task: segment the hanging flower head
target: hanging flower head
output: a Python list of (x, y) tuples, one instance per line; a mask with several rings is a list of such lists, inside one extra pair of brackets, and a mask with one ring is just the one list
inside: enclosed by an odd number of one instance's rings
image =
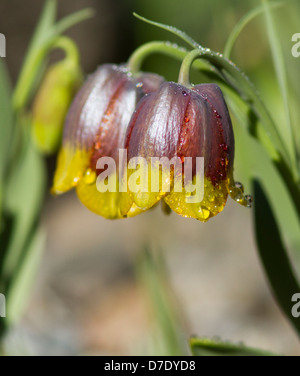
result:
[[(139, 181), (138, 188), (131, 192), (132, 203), (144, 210), (148, 209), (163, 199), (168, 206), (177, 213), (183, 216), (196, 218), (204, 222), (222, 211), (225, 206), (228, 194), (245, 206), (250, 206), (250, 198), (243, 195), (242, 187), (233, 181), (234, 138), (230, 116), (220, 88), (214, 84), (198, 85), (190, 89), (182, 85), (170, 82), (166, 82), (155, 92), (148, 95), (140, 101), (128, 127), (125, 146), (128, 151), (128, 160), (142, 156), (148, 163), (140, 166)], [(197, 171), (197, 164), (202, 157), (203, 165)], [(159, 190), (152, 191), (155, 183)], [(130, 177), (133, 173), (129, 167), (128, 172)], [(190, 188), (194, 187), (195, 195)], [(163, 190), (166, 185), (168, 190)], [(163, 163), (169, 161), (168, 165)]]
[[(118, 166), (118, 149), (123, 147), (127, 126), (138, 102), (145, 94), (157, 88), (163, 79), (157, 75), (147, 74), (134, 78), (125, 67), (113, 65), (103, 65), (89, 78), (77, 95), (69, 111), (65, 126), (62, 148), (60, 152), (52, 190), (53, 194), (61, 194), (75, 187), (79, 198), (82, 202), (86, 206), (92, 211), (107, 218), (120, 218), (119, 203), (120, 195), (116, 192), (108, 192), (102, 193), (97, 190), (96, 182), (98, 174), (102, 171), (97, 170), (97, 162), (100, 157), (112, 157)], [(128, 215), (133, 215), (141, 211), (133, 205)]]

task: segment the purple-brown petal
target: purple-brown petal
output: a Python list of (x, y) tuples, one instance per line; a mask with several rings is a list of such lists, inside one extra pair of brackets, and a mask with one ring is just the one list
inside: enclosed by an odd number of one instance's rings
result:
[(135, 79), (137, 87), (140, 87), (143, 91), (144, 94), (149, 94), (158, 90), (160, 87), (165, 81), (165, 79), (161, 76), (156, 74), (150, 73), (142, 73), (137, 77)]
[(91, 168), (95, 168), (97, 159), (103, 156), (112, 156), (117, 162), (118, 156), (118, 150), (123, 144), (127, 126), (137, 103), (143, 94), (141, 89), (137, 88), (135, 82), (124, 68), (113, 65), (103, 65), (92, 75), (89, 78), (76, 97), (72, 105), (67, 118), (64, 134), (64, 143), (71, 145), (74, 149), (78, 148), (82, 150), (93, 150), (91, 161)]
[(232, 170), (234, 158), (234, 137), (231, 119), (229, 113), (226, 103), (221, 90), (217, 84), (202, 84), (194, 87), (193, 90), (197, 92), (208, 104), (212, 111), (213, 115), (211, 119), (212, 145), (212, 149), (206, 171), (207, 175), (213, 179), (218, 180), (226, 177), (228, 171)]

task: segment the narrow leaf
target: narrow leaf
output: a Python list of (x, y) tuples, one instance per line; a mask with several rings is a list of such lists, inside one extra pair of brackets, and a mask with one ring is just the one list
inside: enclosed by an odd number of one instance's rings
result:
[(274, 354), (261, 350), (247, 347), (243, 345), (237, 345), (226, 342), (217, 341), (209, 339), (191, 338), (190, 343), (193, 355), (198, 356), (219, 356), (223, 357), (228, 356), (244, 357), (265, 356), (275, 356)]
[(0, 231), (1, 233), (2, 213), (2, 208), (4, 197), (5, 178), (5, 174), (10, 157), (10, 149), (11, 141), (13, 130), (13, 117), (11, 105), (11, 88), (9, 80), (7, 71), (4, 63), (2, 59), (0, 59), (0, 114), (1, 112), (0, 121)]
[(42, 39), (46, 32), (54, 25), (56, 17), (57, 9), (57, 0), (47, 0), (44, 7), (38, 24), (35, 31), (32, 41), (31, 47), (35, 45), (39, 42), (40, 39)]
[[(236, 25), (229, 36), (224, 49), (224, 55), (226, 58), (230, 58), (233, 48), (238, 38), (246, 26), (253, 20), (257, 17), (264, 13), (265, 9), (264, 6), (260, 6), (248, 12)], [(272, 8), (277, 8), (282, 6), (286, 3), (280, 2), (275, 2), (270, 4), (271, 9)]]
[(285, 110), (286, 127), (283, 129), (279, 128), (280, 133), (285, 141), (288, 147), (288, 151), (289, 151), (293, 169), (296, 173), (298, 167), (297, 164), (297, 157), (295, 141), (295, 136), (291, 118), (291, 115), (289, 103), (289, 96), (287, 79), (287, 75), (285, 66), (285, 62), (281, 46), (280, 45), (279, 38), (274, 23), (270, 5), (269, 0), (262, 0), (265, 12), (266, 18), (267, 30), (272, 53), (273, 58), (273, 62), (275, 69), (280, 91), (281, 93)]
[(10, 287), (6, 293), (7, 307), (7, 314), (6, 325), (10, 326), (19, 320), (28, 302), (28, 299), (32, 292), (32, 288), (35, 277), (36, 279), (37, 272), (41, 259), (45, 244), (45, 232), (38, 227), (33, 233), (27, 244), (19, 264), (19, 267), (16, 269), (10, 285)]
[(41, 69), (40, 65), (43, 66), (43, 55), (44, 57), (43, 44), (46, 36), (52, 28), (55, 22), (57, 7), (57, 0), (47, 0), (44, 7), (27, 52), (13, 95), (13, 107), (18, 110), (24, 107), (29, 99), (28, 97), (31, 93), (32, 87), (35, 83), (35, 76), (40, 74)]
[(0, 266), (1, 278), (5, 281), (9, 282), (22, 256), (23, 248), (31, 234), (32, 230), (36, 224), (43, 201), (45, 192), (45, 170), (43, 161), (40, 156), (34, 148), (29, 139), (14, 170), (11, 174), (11, 178), (8, 184), (6, 202), (6, 211), (11, 217), (13, 221), (12, 233), (3, 256), (3, 261)]
[(294, 294), (300, 291), (300, 286), (296, 278), (288, 256), (288, 252), (283, 242), (278, 225), (276, 221), (270, 204), (260, 182), (258, 180), (254, 182), (255, 214), (255, 229), (258, 248), (260, 257), (274, 295), (279, 305), (289, 320), (294, 326), (300, 336), (300, 321), (292, 316), (292, 309), (293, 307), (292, 298)]
[(82, 10), (68, 16), (58, 22), (57, 23), (54, 28), (53, 34), (51, 35), (56, 36), (57, 36), (63, 33), (72, 27), (78, 24), (91, 18), (95, 15), (95, 11), (91, 8), (87, 8)]
[(137, 14), (138, 13), (133, 13), (134, 16), (140, 20), (151, 25), (167, 31), (177, 36), (184, 41), (189, 45), (194, 48), (201, 48), (201, 46), (189, 36), (184, 32), (175, 27), (164, 24), (150, 20)]
[(213, 51), (207, 48), (204, 48), (187, 35), (182, 31), (176, 28), (146, 19), (146, 18), (134, 14), (140, 19), (150, 24), (166, 30), (178, 36), (194, 48), (199, 50), (199, 58), (206, 60), (211, 64), (213, 68), (217, 70), (223, 78), (247, 103), (251, 104), (253, 109), (254, 109), (261, 120), (266, 133), (275, 147), (287, 163), (290, 161), (290, 154), (281, 138), (277, 128), (273, 120), (257, 92), (254, 86), (247, 76), (231, 61), (226, 58), (221, 54)]
[(183, 323), (181, 318), (178, 314), (178, 306), (172, 290), (169, 283), (165, 262), (161, 252), (152, 252), (147, 248), (140, 254), (137, 265), (137, 271), (140, 283), (144, 291), (151, 308), (151, 315), (154, 320), (154, 329), (155, 347), (153, 355), (166, 356), (174, 356), (187, 355), (187, 350), (185, 347)]

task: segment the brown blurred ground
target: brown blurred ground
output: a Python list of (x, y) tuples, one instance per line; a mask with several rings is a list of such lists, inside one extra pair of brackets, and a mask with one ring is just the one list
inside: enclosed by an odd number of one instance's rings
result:
[(43, 217), (44, 226), (48, 231), (48, 245), (34, 293), (26, 316), (17, 332), (11, 336), (9, 345), (17, 349), (23, 332), (23, 346), (30, 344), (30, 351), (39, 354), (75, 354), (79, 353), (114, 354), (144, 354), (148, 347), (151, 334), (146, 306), (134, 278), (134, 266), (138, 251), (147, 243), (160, 246), (164, 251), (173, 286), (189, 325), (189, 334), (221, 338), (237, 342), (244, 340), (246, 344), (285, 354), (299, 354), (300, 350), (297, 338), (277, 308), (270, 294), (257, 257), (252, 232), (251, 211), (230, 201), (222, 214), (206, 224), (182, 218), (174, 214), (167, 218), (158, 208), (137, 218), (112, 222), (98, 217), (86, 210), (73, 194), (57, 199), (49, 199)]

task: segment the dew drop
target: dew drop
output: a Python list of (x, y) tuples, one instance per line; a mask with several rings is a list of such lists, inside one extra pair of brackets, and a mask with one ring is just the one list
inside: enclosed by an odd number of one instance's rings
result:
[(91, 185), (95, 183), (97, 178), (97, 176), (96, 172), (89, 168), (86, 172), (84, 178), (84, 183), (88, 185)]
[(247, 203), (247, 207), (251, 208), (253, 203), (253, 197), (251, 195), (247, 195), (246, 194), (245, 199)]
[(222, 118), (221, 115), (216, 111), (218, 110), (214, 110), (214, 113), (217, 119), (221, 119)]
[(235, 182), (235, 188), (239, 189), (243, 192), (244, 192), (244, 188), (242, 183), (238, 182)]

